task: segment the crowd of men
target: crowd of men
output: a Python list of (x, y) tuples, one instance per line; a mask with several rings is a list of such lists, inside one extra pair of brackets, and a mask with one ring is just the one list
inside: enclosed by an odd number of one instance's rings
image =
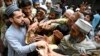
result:
[(91, 10), (92, 8), (90, 4), (87, 3), (89, 2), (84, 1), (78, 6), (70, 6), (66, 5), (65, 0), (62, 2), (58, 2), (54, 4), (52, 2), (54, 1), (50, 0), (0, 0), (0, 21), (1, 19), (0, 23), (2, 24), (0, 27), (0, 35), (1, 33), (0, 42), (0, 55), (3, 56), (64, 56), (68, 55), (79, 54), (79, 56), (87, 56), (92, 55), (87, 52), (87, 51), (92, 50), (99, 48), (100, 48), (100, 10), (97, 10), (94, 14)]

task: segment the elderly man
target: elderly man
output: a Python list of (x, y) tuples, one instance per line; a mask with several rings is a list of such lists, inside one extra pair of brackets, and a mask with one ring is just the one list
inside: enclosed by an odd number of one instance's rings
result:
[(86, 54), (86, 52), (85, 51), (89, 49), (95, 49), (96, 48), (92, 41), (90, 40), (89, 39), (86, 35), (91, 29), (91, 25), (86, 21), (82, 19), (78, 19), (75, 23), (75, 24), (72, 25), (71, 29), (70, 34), (65, 36), (61, 41), (61, 43), (59, 45), (60, 49), (65, 53), (63, 54), (68, 54), (69, 51), (71, 55), (72, 52), (72, 54), (75, 53), (77, 53), (70, 50), (78, 50), (81, 55)]

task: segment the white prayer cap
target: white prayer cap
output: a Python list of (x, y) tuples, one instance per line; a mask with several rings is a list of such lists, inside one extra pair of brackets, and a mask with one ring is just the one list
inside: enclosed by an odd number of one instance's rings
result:
[(67, 8), (66, 13), (69, 13), (74, 14), (74, 11), (72, 9), (68, 9)]
[(75, 23), (80, 29), (82, 32), (87, 34), (88, 33), (92, 30), (92, 25), (88, 22), (83, 19), (78, 19)]
[(45, 5), (41, 5), (39, 6), (47, 11), (47, 7)]
[(52, 3), (52, 1), (50, 0), (46, 0), (45, 3), (50, 2), (48, 3)]
[(76, 11), (79, 11), (80, 9), (81, 8), (76, 8), (75, 12)]

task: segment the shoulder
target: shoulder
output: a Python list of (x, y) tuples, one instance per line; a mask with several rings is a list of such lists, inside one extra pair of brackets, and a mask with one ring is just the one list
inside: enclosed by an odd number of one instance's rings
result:
[(7, 30), (5, 34), (5, 36), (11, 35), (15, 35), (13, 34), (16, 33), (12, 26), (10, 26)]
[(94, 18), (99, 17), (100, 17), (100, 14), (96, 14), (95, 13)]

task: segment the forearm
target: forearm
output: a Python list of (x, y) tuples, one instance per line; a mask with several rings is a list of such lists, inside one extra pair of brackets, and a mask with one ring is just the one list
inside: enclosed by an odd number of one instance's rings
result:
[(28, 53), (34, 51), (36, 48), (36, 46), (33, 42), (32, 44), (24, 46), (19, 45), (11, 46), (15, 51), (16, 52), (20, 54), (24, 53)]
[(6, 41), (7, 40), (9, 46), (14, 50), (16, 50), (14, 51), (20, 54), (21, 53), (28, 53), (34, 51), (36, 49), (36, 45), (37, 44), (33, 43), (29, 45), (25, 45), (24, 43), (24, 45), (18, 41), (15, 37), (13, 37), (9, 36), (11, 37), (6, 37)]
[(63, 18), (61, 19), (56, 19), (57, 24), (58, 23), (62, 23), (63, 22), (64, 23), (68, 21), (68, 19)]

